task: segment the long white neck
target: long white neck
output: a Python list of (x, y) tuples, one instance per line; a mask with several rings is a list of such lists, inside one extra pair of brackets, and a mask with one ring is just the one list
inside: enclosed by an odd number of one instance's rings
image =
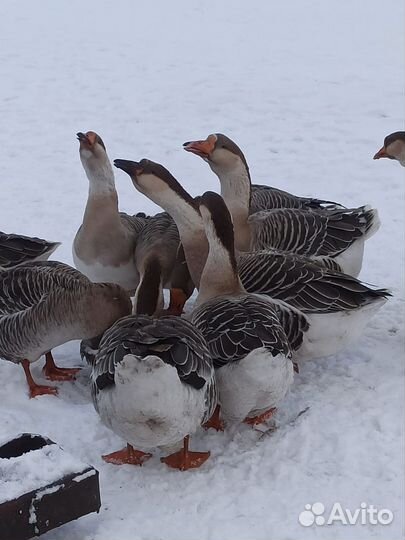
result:
[(234, 258), (224, 246), (218, 238), (214, 231), (206, 230), (209, 244), (209, 250), (208, 255), (200, 281), (199, 293), (196, 302), (197, 306), (213, 298), (225, 295), (234, 295), (245, 291), (244, 290), (238, 275)]
[(248, 171), (242, 160), (238, 160), (234, 168), (225, 172), (218, 171), (217, 173), (221, 186), (221, 194), (231, 214), (233, 222), (235, 235), (235, 245), (238, 250), (247, 252), (250, 248), (250, 242), (251, 234), (248, 222), (250, 202), (251, 183)]

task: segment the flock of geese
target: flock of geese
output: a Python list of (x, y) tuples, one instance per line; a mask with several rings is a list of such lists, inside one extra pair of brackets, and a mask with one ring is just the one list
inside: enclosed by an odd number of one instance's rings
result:
[[(383, 306), (390, 292), (370, 287), (357, 279), (362, 263), (365, 242), (379, 228), (378, 212), (368, 207), (348, 208), (330, 201), (296, 196), (273, 187), (252, 184), (246, 159), (240, 148), (224, 134), (210, 134), (205, 140), (186, 142), (183, 149), (204, 159), (220, 181), (221, 195), (209, 191), (194, 199), (166, 168), (145, 158), (138, 162), (116, 158), (114, 166), (128, 174), (135, 188), (165, 210), (154, 216), (120, 214), (112, 166), (101, 138), (92, 131), (78, 134), (81, 161), (89, 182), (89, 193), (83, 220), (72, 245), (75, 269), (61, 262), (47, 260), (60, 244), (18, 235), (0, 233), (0, 357), (23, 366), (31, 397), (57, 393), (57, 387), (37, 384), (30, 373), (30, 364), (45, 355), (44, 377), (56, 381), (73, 380), (78, 369), (59, 368), (53, 360), (51, 349), (70, 340), (81, 340), (81, 354), (91, 366), (91, 384), (93, 403), (103, 423), (126, 441), (126, 448), (102, 457), (109, 463), (142, 464), (156, 447), (172, 452), (161, 460), (171, 467), (183, 470), (202, 465), (210, 453), (189, 451), (189, 435), (201, 426), (219, 429), (242, 421), (255, 427), (271, 417), (293, 383), (294, 373), (305, 359), (334, 355), (359, 336), (370, 318)], [(405, 167), (405, 131), (389, 135), (373, 158), (395, 158)], [(183, 307), (195, 288), (199, 291), (191, 313), (182, 317)], [(170, 305), (164, 310), (163, 288), (170, 288)]]

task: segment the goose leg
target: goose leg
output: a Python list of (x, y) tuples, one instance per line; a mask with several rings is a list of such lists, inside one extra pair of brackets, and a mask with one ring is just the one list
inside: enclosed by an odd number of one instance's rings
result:
[(80, 368), (61, 368), (56, 366), (51, 352), (46, 352), (46, 362), (43, 371), (46, 378), (53, 381), (70, 381), (75, 379), (75, 374), (80, 371)]
[(135, 449), (128, 443), (125, 449), (101, 456), (103, 460), (109, 463), (117, 465), (128, 464), (137, 465), (141, 465), (152, 456), (152, 454), (143, 452)]
[(26, 378), (29, 388), (29, 394), (31, 399), (40, 395), (56, 395), (58, 391), (57, 388), (49, 386), (42, 385), (38, 385), (34, 380), (30, 371), (30, 362), (26, 359), (21, 362), (25, 373)]
[(169, 306), (167, 310), (167, 314), (181, 316), (185, 304), (188, 298), (187, 294), (180, 288), (170, 288), (170, 301)]
[(197, 468), (201, 466), (210, 456), (210, 452), (192, 452), (188, 450), (189, 440), (189, 436), (185, 436), (183, 443), (183, 448), (177, 452), (170, 455), (166, 457), (161, 458), (161, 462), (165, 463), (170, 467), (178, 469), (182, 471), (187, 470), (191, 468)]
[(224, 424), (221, 418), (220, 417), (220, 407), (221, 406), (217, 405), (214, 411), (214, 412), (208, 421), (204, 424), (203, 423), (203, 428), (206, 429), (212, 428), (217, 430), (218, 431), (224, 431)]
[(254, 417), (247, 418), (243, 421), (247, 424), (254, 426), (258, 425), (264, 422), (273, 416), (277, 410), (276, 408), (272, 408), (259, 415)]

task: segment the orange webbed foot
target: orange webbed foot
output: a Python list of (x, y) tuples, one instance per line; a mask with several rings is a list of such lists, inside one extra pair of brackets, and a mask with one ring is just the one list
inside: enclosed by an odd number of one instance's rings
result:
[(49, 351), (46, 355), (46, 360), (43, 372), (46, 378), (52, 381), (70, 381), (75, 380), (75, 376), (82, 368), (61, 368), (55, 365), (52, 354)]
[(35, 384), (35, 385), (29, 387), (29, 394), (30, 398), (34, 398), (43, 395), (57, 395), (59, 390), (55, 387), (43, 385), (39, 385)]
[(184, 471), (193, 468), (197, 468), (201, 466), (210, 456), (210, 452), (192, 452), (188, 450), (189, 437), (187, 436), (184, 440), (183, 447), (182, 449), (168, 456), (161, 458), (161, 461), (170, 467)]
[(129, 443), (124, 449), (102, 456), (102, 459), (108, 463), (119, 465), (128, 464), (141, 466), (146, 461), (152, 456), (152, 454), (143, 452), (139, 450), (134, 449)]
[(214, 411), (214, 412), (209, 420), (203, 424), (203, 428), (206, 429), (212, 428), (218, 431), (224, 431), (224, 424), (221, 418), (220, 417), (220, 407), (221, 406), (217, 405)]
[(272, 408), (259, 415), (254, 417), (247, 418), (243, 421), (247, 424), (254, 426), (258, 425), (264, 422), (273, 416), (277, 410), (276, 408)]

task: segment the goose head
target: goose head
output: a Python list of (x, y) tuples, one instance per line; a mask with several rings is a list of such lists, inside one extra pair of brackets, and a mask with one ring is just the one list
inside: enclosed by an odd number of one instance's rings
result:
[(399, 131), (391, 134), (385, 137), (383, 147), (374, 155), (373, 159), (387, 158), (397, 160), (401, 165), (405, 167), (405, 131)]
[(77, 138), (79, 141), (79, 154), (84, 169), (90, 182), (99, 180), (103, 182), (103, 185), (106, 182), (113, 184), (114, 182), (114, 174), (109, 160), (104, 142), (98, 134), (92, 131), (85, 132), (87, 133), (77, 132)]
[(215, 174), (220, 177), (230, 174), (237, 174), (238, 171), (244, 171), (249, 174), (249, 169), (244, 154), (234, 141), (225, 135), (220, 133), (210, 134), (205, 140), (191, 141), (184, 143), (183, 148), (187, 151), (199, 156), (207, 162)]
[(196, 211), (196, 205), (193, 198), (184, 189), (181, 185), (167, 169), (160, 164), (147, 159), (143, 159), (139, 162), (120, 159), (114, 160), (114, 166), (126, 172), (130, 177), (135, 188), (151, 200), (171, 214), (176, 222), (175, 212), (188, 207)]

